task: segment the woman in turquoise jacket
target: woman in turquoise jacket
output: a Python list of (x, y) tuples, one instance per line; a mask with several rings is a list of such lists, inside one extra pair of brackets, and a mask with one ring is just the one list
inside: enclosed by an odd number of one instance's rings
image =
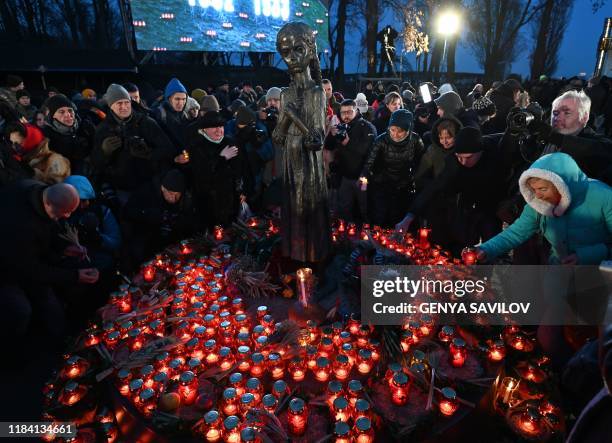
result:
[[(490, 260), (520, 245), (537, 232), (541, 233), (551, 245), (550, 264), (577, 265), (597, 265), (609, 258), (612, 240), (612, 188), (602, 182), (588, 178), (569, 155), (562, 153), (554, 153), (542, 157), (532, 164), (519, 178), (520, 191), (527, 202), (520, 217), (505, 230), (477, 248), (479, 261)], [(569, 272), (565, 268), (549, 269), (542, 275), (542, 291), (539, 295), (547, 307), (537, 331), (538, 340), (556, 368), (561, 369), (574, 353), (564, 339), (563, 326), (567, 319), (577, 317), (590, 324), (600, 324), (605, 315), (607, 304), (607, 292), (603, 283), (596, 283), (601, 277), (595, 266)], [(593, 285), (586, 290), (576, 287), (576, 281), (589, 281)]]
[(561, 264), (597, 265), (610, 257), (612, 244), (612, 188), (602, 182), (588, 178), (569, 155), (562, 153), (554, 153), (542, 157), (535, 162), (521, 176), (519, 180), (520, 190), (527, 203), (521, 215), (515, 222), (502, 232), (481, 245), (478, 249), (478, 259), (490, 261), (527, 241), (533, 234), (540, 232), (551, 244), (550, 264)]

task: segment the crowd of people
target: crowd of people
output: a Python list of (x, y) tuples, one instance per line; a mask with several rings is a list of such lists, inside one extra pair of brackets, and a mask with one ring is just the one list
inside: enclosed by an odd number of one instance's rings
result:
[[(110, 84), (101, 95), (91, 89), (64, 94), (53, 87), (35, 104), (20, 77), (10, 75), (0, 93), (0, 205), (5, 215), (0, 223), (0, 306), (2, 335), (17, 343), (34, 324), (44, 323), (59, 336), (68, 324), (76, 324), (100, 304), (117, 281), (117, 270), (128, 275), (152, 254), (177, 241), (254, 214), (279, 213), (282, 180), (280, 162), (282, 150), (271, 142), (281, 106), (281, 88), (254, 86), (247, 81), (231, 89), (228, 81), (189, 92), (179, 79), (172, 78), (161, 93), (146, 103), (135, 84)], [(325, 79), (320, 83), (327, 100), (326, 135), (323, 146), (331, 212), (346, 221), (407, 230), (416, 222), (431, 228), (433, 240), (458, 255), (465, 246), (477, 245), (480, 261), (503, 258), (517, 264), (597, 264), (611, 257), (612, 214), (612, 82), (607, 78), (552, 80), (544, 77), (523, 85), (514, 77), (485, 87), (478, 83), (469, 91), (459, 91), (454, 85), (425, 83), (417, 89), (407, 82), (400, 85), (368, 82), (354, 98), (346, 97)]]

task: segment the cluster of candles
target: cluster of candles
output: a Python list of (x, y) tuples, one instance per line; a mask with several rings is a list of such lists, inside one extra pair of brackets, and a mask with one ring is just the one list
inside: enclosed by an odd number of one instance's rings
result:
[(462, 264), (471, 265), (476, 264), (476, 253), (474, 249), (468, 248), (463, 252), (461, 259), (453, 258), (449, 251), (443, 250), (440, 246), (431, 244), (429, 238), (431, 229), (424, 227), (417, 230), (416, 237), (410, 233), (404, 233), (367, 224), (363, 224), (360, 229), (355, 223), (347, 223), (339, 218), (332, 227), (332, 239), (334, 243), (344, 240), (369, 240), (370, 237), (382, 246), (386, 248), (411, 259), (417, 265), (440, 265), (451, 264), (458, 265)]

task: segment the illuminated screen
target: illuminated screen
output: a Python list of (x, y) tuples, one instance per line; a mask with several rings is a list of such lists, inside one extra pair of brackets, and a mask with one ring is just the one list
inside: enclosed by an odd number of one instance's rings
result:
[(301, 21), (310, 25), (316, 31), (318, 51), (322, 51), (328, 48), (328, 19), (327, 8), (324, 2), (319, 0), (299, 1), (287, 0), (130, 0), (137, 46), (139, 50), (223, 51), (276, 52), (275, 42), (278, 30), (288, 21)]

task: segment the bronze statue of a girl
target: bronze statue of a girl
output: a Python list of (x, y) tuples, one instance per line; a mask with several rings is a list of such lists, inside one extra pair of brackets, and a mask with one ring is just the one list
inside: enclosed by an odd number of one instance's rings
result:
[(273, 134), (274, 143), (281, 148), (283, 199), (281, 217), (281, 224), (283, 255), (302, 262), (317, 262), (323, 260), (329, 252), (331, 241), (327, 189), (322, 152), (326, 115), (326, 99), (321, 84), (321, 71), (318, 58), (314, 31), (307, 25), (300, 22), (291, 22), (281, 28), (277, 36), (277, 50), (287, 65), (291, 80), (290, 85), (282, 91), (279, 119)]

